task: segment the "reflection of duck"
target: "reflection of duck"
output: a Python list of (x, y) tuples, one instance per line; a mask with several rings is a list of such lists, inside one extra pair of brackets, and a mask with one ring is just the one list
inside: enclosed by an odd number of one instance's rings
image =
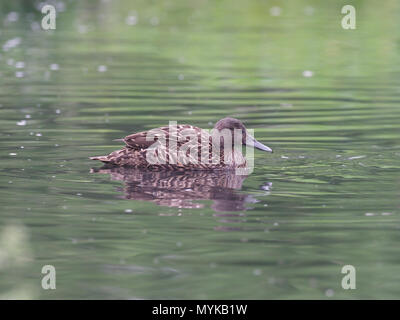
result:
[(171, 125), (129, 135), (120, 140), (127, 145), (122, 149), (105, 156), (90, 157), (94, 160), (99, 160), (107, 164), (140, 168), (147, 168), (153, 170), (165, 169), (176, 170), (202, 170), (236, 168), (246, 168), (246, 160), (237, 146), (246, 145), (268, 152), (273, 152), (270, 148), (262, 144), (249, 134), (241, 121), (233, 118), (225, 118), (217, 122), (211, 134), (200, 128), (189, 125)]
[(232, 171), (192, 171), (188, 172), (182, 171), (158, 171), (140, 170), (136, 168), (116, 167), (109, 168), (104, 167), (99, 169), (92, 169), (91, 173), (102, 173), (111, 175), (111, 179), (125, 181), (124, 194), (124, 198), (131, 199), (149, 201), (163, 206), (183, 208), (201, 208), (205, 206), (200, 203), (194, 203), (193, 200), (213, 200), (212, 209), (216, 211), (239, 211), (246, 210), (245, 204), (255, 202), (251, 196), (238, 192), (247, 176), (245, 175), (237, 175)]

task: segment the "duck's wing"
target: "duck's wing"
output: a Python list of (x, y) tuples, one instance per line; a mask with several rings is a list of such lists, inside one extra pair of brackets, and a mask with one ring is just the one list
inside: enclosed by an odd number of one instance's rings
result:
[(169, 141), (173, 140), (178, 142), (178, 145), (186, 140), (186, 136), (182, 137), (185, 132), (187, 133), (187, 129), (191, 129), (195, 132), (200, 132), (202, 129), (188, 125), (179, 125), (175, 127), (176, 128), (167, 126), (132, 134), (127, 136), (121, 140), (129, 147), (135, 149), (147, 149), (157, 141), (160, 140), (165, 146), (170, 145)]

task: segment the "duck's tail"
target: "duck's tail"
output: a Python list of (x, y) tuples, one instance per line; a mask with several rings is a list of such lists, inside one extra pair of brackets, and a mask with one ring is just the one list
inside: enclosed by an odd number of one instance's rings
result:
[(93, 157), (89, 157), (89, 159), (93, 160), (97, 160), (101, 161), (105, 163), (109, 163), (110, 161), (109, 157), (107, 156), (95, 156)]

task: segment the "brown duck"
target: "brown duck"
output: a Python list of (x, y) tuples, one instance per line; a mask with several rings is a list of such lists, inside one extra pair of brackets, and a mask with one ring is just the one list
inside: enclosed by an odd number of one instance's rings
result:
[[(90, 157), (94, 160), (99, 160), (109, 165), (139, 168), (154, 170), (207, 170), (246, 168), (246, 160), (237, 145), (247, 145), (268, 152), (273, 152), (270, 148), (259, 142), (249, 134), (240, 120), (232, 118), (225, 118), (220, 120), (215, 124), (214, 129), (211, 133), (198, 127), (187, 125), (166, 126), (129, 135), (122, 139), (116, 140), (125, 142), (126, 146), (105, 156)], [(226, 134), (221, 136), (221, 132)]]

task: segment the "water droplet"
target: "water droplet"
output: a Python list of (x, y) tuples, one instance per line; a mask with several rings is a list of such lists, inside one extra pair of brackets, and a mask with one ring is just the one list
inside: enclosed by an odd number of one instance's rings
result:
[(99, 65), (97, 70), (99, 71), (97, 72), (106, 72), (107, 70), (107, 66), (103, 65)]
[(8, 51), (13, 48), (17, 46), (21, 43), (21, 38), (17, 37), (12, 39), (11, 39), (7, 41), (6, 42), (3, 46), (3, 51)]
[(304, 13), (307, 15), (313, 15), (313, 14), (315, 10), (313, 7), (309, 6), (308, 6), (304, 8)]
[(16, 61), (15, 67), (18, 68), (24, 68), (25, 67), (25, 63), (22, 61), (18, 61), (17, 63)]
[(78, 28), (78, 32), (82, 34), (87, 33), (88, 29), (88, 27), (84, 25), (79, 25)]
[(129, 15), (125, 20), (126, 24), (132, 26), (136, 25), (138, 21), (138, 20), (136, 15)]
[(50, 65), (50, 70), (55, 71), (59, 70), (59, 65), (55, 63)]
[(18, 21), (19, 17), (19, 13), (17, 12), (10, 12), (9, 14), (8, 12), (6, 19), (8, 20), (6, 21), (13, 22), (14, 22)]
[(349, 157), (348, 160), (360, 159), (366, 157), (365, 155), (360, 155), (362, 156), (357, 156)]
[(280, 15), (282, 10), (281, 9), (280, 7), (274, 6), (275, 7), (271, 7), (270, 10), (270, 15), (273, 16), (278, 16)]
[(328, 289), (325, 291), (325, 295), (328, 297), (333, 297), (334, 295), (334, 290), (330, 289)]
[(157, 26), (159, 24), (159, 20), (158, 17), (152, 17), (150, 20), (150, 24), (154, 26)]
[(260, 276), (262, 274), (262, 270), (260, 269), (255, 269), (254, 268), (253, 273), (255, 276)]

